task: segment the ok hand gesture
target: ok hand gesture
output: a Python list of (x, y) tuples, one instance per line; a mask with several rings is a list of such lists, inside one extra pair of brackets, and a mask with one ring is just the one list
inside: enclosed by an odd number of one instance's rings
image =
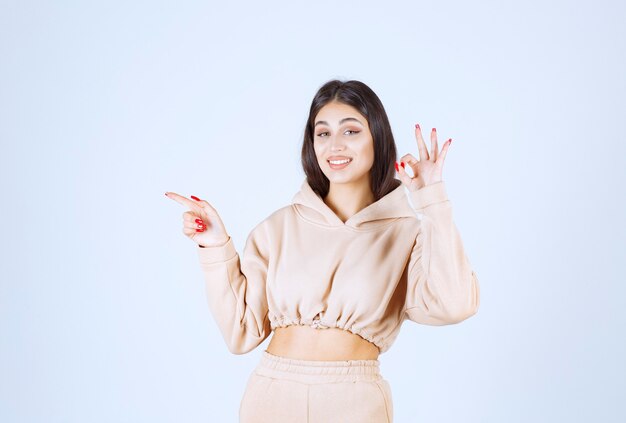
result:
[(183, 205), (188, 207), (190, 210), (183, 213), (183, 233), (202, 247), (220, 246), (226, 243), (229, 238), (223, 223), (217, 212), (208, 202), (193, 196), (194, 201), (172, 192), (165, 192), (166, 196)]
[(442, 173), (443, 163), (452, 139), (448, 139), (444, 144), (440, 153), (438, 149), (436, 128), (433, 128), (430, 135), (431, 145), (431, 152), (429, 153), (421, 133), (421, 129), (419, 124), (415, 124), (415, 130), (420, 160), (418, 160), (411, 154), (406, 154), (400, 159), (402, 164), (406, 163), (412, 170), (414, 176), (412, 178), (405, 170), (404, 165), (400, 166), (396, 163), (396, 169), (402, 182), (410, 191), (414, 191), (431, 184), (438, 182), (442, 180)]

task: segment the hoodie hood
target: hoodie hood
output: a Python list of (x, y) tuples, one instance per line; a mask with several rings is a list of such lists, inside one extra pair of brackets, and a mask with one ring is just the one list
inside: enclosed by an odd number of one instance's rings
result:
[(407, 217), (416, 217), (416, 213), (410, 205), (404, 188), (402, 184), (375, 202), (362, 209), (352, 216), (344, 223), (311, 187), (305, 177), (300, 189), (292, 198), (292, 204), (303, 218), (321, 225), (336, 227), (351, 227), (357, 229), (368, 229), (388, 224), (391, 219)]

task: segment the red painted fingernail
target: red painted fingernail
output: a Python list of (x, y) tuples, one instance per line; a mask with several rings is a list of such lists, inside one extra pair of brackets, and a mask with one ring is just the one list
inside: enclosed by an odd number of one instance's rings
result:
[(448, 141), (450, 145), (452, 141), (452, 140), (451, 137)]
[(191, 194), (191, 198), (197, 201), (202, 201), (200, 199), (192, 195)]
[(398, 164), (396, 161), (395, 163), (395, 168), (398, 173), (399, 170)]
[(405, 167), (405, 163), (403, 162), (401, 162), (401, 165), (404, 169)]
[(436, 132), (436, 128), (432, 128), (432, 131)]
[(415, 126), (417, 129), (421, 129), (418, 123), (416, 123)]
[(200, 219), (195, 219), (195, 222), (198, 223), (202, 224), (204, 222)]
[(205, 230), (203, 229), (196, 229), (196, 232), (202, 232)]

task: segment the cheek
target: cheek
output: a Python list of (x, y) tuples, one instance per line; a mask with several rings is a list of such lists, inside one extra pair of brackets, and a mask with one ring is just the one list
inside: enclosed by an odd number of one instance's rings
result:
[(323, 161), (324, 153), (322, 148), (318, 145), (314, 145), (314, 151), (318, 162), (322, 167)]
[(318, 143), (314, 143), (314, 151), (316, 156), (319, 159), (321, 153), (321, 149)]
[(367, 163), (372, 164), (374, 160), (375, 153), (374, 152), (373, 143), (370, 141), (363, 145), (359, 154), (362, 158), (364, 158)]

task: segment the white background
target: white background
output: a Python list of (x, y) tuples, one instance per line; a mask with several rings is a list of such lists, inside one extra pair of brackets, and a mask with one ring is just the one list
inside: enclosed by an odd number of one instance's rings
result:
[(406, 321), (394, 346), (380, 357), (381, 370), (393, 389), (395, 422), (622, 422), (626, 420), (625, 273), (625, 182), (626, 6), (620, 1), (430, 2), (181, 2), (0, 2), (0, 187), (2, 191), (0, 314), (0, 421), (10, 422), (235, 422), (246, 381), (269, 340), (247, 355), (230, 355), (208, 308), (194, 243), (182, 235), (182, 206), (164, 196), (165, 190), (207, 199), (217, 208), (240, 252), (251, 228), (279, 207), (289, 204), (304, 178), (299, 156), (306, 117), (314, 93), (328, 79), (360, 79), (378, 93), (389, 115), (400, 155), (418, 152), (412, 128), (417, 121), (427, 131), (437, 126), (441, 142), (453, 138), (443, 172), (457, 225), (481, 285), (481, 307), (477, 315), (458, 325), (431, 328)]

